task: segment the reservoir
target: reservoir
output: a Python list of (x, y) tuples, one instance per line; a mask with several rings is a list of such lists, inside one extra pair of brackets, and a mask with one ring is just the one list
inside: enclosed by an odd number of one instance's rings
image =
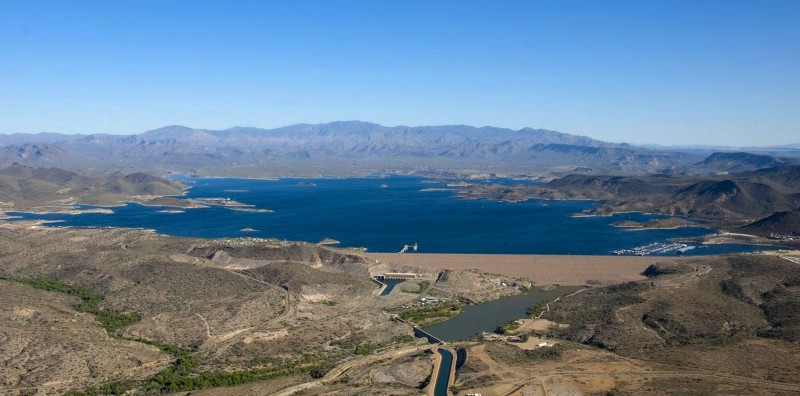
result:
[[(550, 201), (536, 200), (514, 203), (477, 199), (463, 199), (456, 196), (455, 188), (418, 177), (395, 176), (379, 178), (258, 180), (226, 178), (189, 178), (180, 180), (191, 186), (187, 193), (187, 198), (226, 198), (273, 212), (249, 212), (220, 207), (175, 210), (132, 204), (112, 208), (112, 214), (90, 213), (76, 215), (15, 213), (25, 219), (41, 219), (58, 221), (50, 226), (133, 227), (152, 229), (167, 235), (210, 238), (231, 237), (255, 237), (317, 242), (329, 237), (338, 241), (340, 247), (362, 247), (374, 252), (397, 252), (406, 244), (418, 243), (421, 253), (471, 253), (608, 255), (613, 249), (627, 249), (673, 238), (705, 235), (713, 231), (702, 227), (632, 231), (611, 226), (615, 221), (630, 220), (644, 222), (660, 217), (636, 213), (626, 213), (608, 217), (574, 217), (570, 215), (592, 208), (594, 203), (587, 201)], [(714, 245), (707, 248), (691, 250), (685, 254), (712, 254), (763, 249), (745, 245)]]
[(582, 288), (578, 286), (561, 286), (548, 290), (542, 290), (534, 289), (526, 293), (514, 296), (506, 297), (480, 304), (472, 305), (466, 304), (459, 315), (441, 323), (425, 327), (424, 330), (445, 341), (454, 341), (463, 340), (482, 332), (492, 332), (498, 327), (515, 320), (527, 317), (527, 308), (540, 302), (549, 302), (561, 296), (576, 292)]

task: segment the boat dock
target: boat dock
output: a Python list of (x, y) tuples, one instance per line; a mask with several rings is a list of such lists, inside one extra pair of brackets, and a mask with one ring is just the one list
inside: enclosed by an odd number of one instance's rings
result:
[(676, 251), (679, 253), (685, 253), (696, 248), (696, 246), (688, 245), (681, 243), (669, 243), (655, 242), (648, 244), (633, 248), (612, 250), (611, 253), (618, 255), (628, 255), (645, 256), (655, 254), (664, 254)]
[(417, 252), (418, 250), (418, 243), (415, 242), (414, 245), (409, 245), (407, 244), (403, 246), (403, 248), (397, 253), (407, 253), (409, 249), (412, 249), (413, 252)]

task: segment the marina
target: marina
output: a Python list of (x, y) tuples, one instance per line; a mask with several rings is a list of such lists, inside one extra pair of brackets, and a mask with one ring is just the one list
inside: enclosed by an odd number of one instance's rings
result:
[(686, 253), (697, 248), (697, 246), (680, 243), (669, 243), (656, 242), (629, 249), (622, 249), (612, 250), (611, 253), (617, 255), (634, 255), (638, 256), (657, 255), (662, 255), (674, 252), (681, 253), (681, 254)]

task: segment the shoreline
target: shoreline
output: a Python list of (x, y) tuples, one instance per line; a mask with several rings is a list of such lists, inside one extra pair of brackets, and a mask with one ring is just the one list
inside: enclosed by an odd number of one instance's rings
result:
[(662, 227), (636, 227), (616, 226), (612, 225), (612, 227), (623, 229), (629, 231), (637, 231), (660, 230), (673, 230), (685, 228), (703, 228), (711, 230), (714, 229), (699, 225), (686, 225), (682, 226)]
[(595, 286), (615, 284), (646, 279), (641, 273), (650, 265), (659, 262), (685, 261), (691, 259), (682, 257), (642, 256), (569, 255), (525, 255), (503, 254), (447, 254), (413, 253), (406, 254), (390, 253), (363, 253), (365, 257), (390, 266), (403, 267), (412, 267), (432, 271), (439, 271), (447, 269), (473, 269), (518, 278), (528, 278), (537, 286), (551, 285), (578, 286)]
[[(39, 211), (41, 210), (8, 210), (0, 211), (0, 215), (7, 217), (4, 218), (22, 218), (11, 213), (37, 215), (59, 214), (70, 215), (93, 214), (114, 214), (113, 208), (121, 207), (125, 205), (115, 205), (113, 206), (93, 206), (84, 209), (76, 208), (70, 208), (66, 207), (61, 210)], [(83, 206), (89, 206), (88, 204)]]
[[(472, 269), (514, 278), (530, 279), (536, 287), (552, 285), (573, 286), (602, 286), (646, 279), (641, 273), (650, 265), (656, 263), (690, 261), (696, 256), (625, 256), (603, 255), (481, 254), (449, 253), (392, 253), (354, 252), (346, 248), (338, 248), (325, 244), (327, 248), (348, 251), (387, 266), (393, 270), (410, 270), (415, 269), (425, 272), (437, 272), (449, 269), (459, 270)], [(55, 226), (51, 220), (22, 220), (16, 221), (0, 217), (0, 224), (25, 227), (40, 226), (51, 228), (124, 229), (145, 230), (161, 236), (181, 238), (162, 233), (143, 227), (90, 226)], [(320, 242), (294, 241), (292, 242), (320, 246)], [(249, 238), (235, 235), (232, 239)], [(223, 238), (199, 238), (213, 240)]]

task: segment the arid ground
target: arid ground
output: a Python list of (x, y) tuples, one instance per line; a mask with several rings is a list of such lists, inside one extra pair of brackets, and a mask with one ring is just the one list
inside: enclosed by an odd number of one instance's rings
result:
[[(754, 254), (684, 258), (565, 256), (370, 254), (309, 244), (247, 238), (214, 240), (170, 237), (143, 230), (48, 228), (34, 222), (0, 223), (0, 395), (59, 394), (195, 394), (416, 395), (430, 393), (435, 360), (430, 343), (412, 337), (411, 327), (394, 316), (429, 322), (444, 318), (465, 301), (483, 301), (550, 284), (594, 286), (551, 303), (533, 307), (532, 317), (499, 332), (448, 344), (466, 351), (466, 362), (457, 369), (451, 390), (455, 394), (511, 395), (702, 394), (798, 394), (800, 361), (800, 265), (784, 256)], [(416, 271), (423, 277), (399, 285), (388, 297), (382, 297), (371, 275), (392, 271)], [(424, 295), (448, 301), (444, 308), (421, 304)]]

